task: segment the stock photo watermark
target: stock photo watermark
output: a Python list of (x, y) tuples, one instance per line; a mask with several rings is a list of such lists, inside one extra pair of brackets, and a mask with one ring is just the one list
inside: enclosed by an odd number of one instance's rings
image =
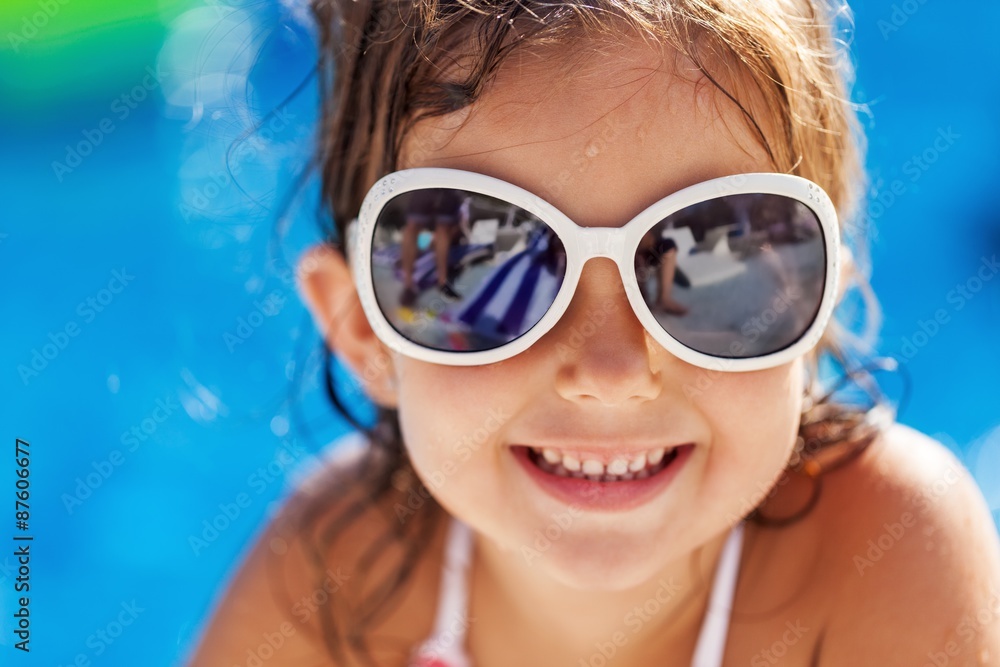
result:
[(571, 526), (575, 518), (580, 516), (583, 512), (578, 505), (570, 504), (565, 511), (550, 514), (552, 521), (542, 529), (535, 529), (534, 534), (534, 540), (531, 546), (522, 544), (520, 551), (527, 564), (531, 565), (547, 551), (551, 548), (554, 542), (558, 541)]
[(119, 609), (112, 619), (92, 632), (85, 641), (85, 646), (90, 651), (77, 653), (69, 663), (61, 663), (56, 667), (89, 667), (94, 663), (94, 659), (100, 657), (107, 652), (138, 619), (146, 610), (138, 605), (137, 601), (133, 600), (120, 602)]
[(558, 197), (565, 187), (579, 177), (590, 165), (593, 159), (597, 157), (610, 145), (617, 139), (622, 129), (620, 124), (609, 117), (605, 120), (598, 136), (590, 141), (582, 150), (574, 153), (567, 166), (541, 187), (539, 194), (550, 202)]
[(71, 0), (39, 0), (36, 4), (38, 10), (23, 16), (20, 28), (17, 32), (9, 31), (6, 36), (10, 46), (15, 53), (19, 53), (21, 48), (42, 33), (49, 24), (61, 11), (63, 7), (71, 2)]
[(767, 306), (751, 316), (745, 318), (740, 328), (741, 338), (732, 341), (729, 346), (730, 358), (720, 358), (713, 360), (711, 368), (701, 368), (694, 383), (686, 382), (683, 387), (684, 394), (689, 398), (699, 397), (706, 391), (720, 378), (726, 376), (733, 363), (733, 359), (744, 355), (749, 347), (770, 331), (781, 319), (780, 315), (794, 308), (794, 304), (804, 296), (802, 291), (797, 284), (790, 284), (777, 291)]
[[(899, 166), (905, 177), (897, 177), (887, 184), (881, 179), (876, 179), (872, 194), (872, 199), (862, 218), (864, 229), (874, 240), (878, 239), (879, 233), (877, 223), (888, 211), (911, 191), (911, 186), (919, 181), (962, 136), (953, 130), (952, 126), (937, 128), (936, 136), (925, 148), (913, 154)], [(846, 221), (850, 225), (856, 225), (858, 222)]]
[(774, 497), (781, 487), (789, 483), (790, 479), (786, 471), (779, 471), (778, 475), (769, 482), (757, 481), (753, 492), (742, 498), (738, 515), (730, 513), (727, 516), (727, 521), (730, 527), (735, 526), (756, 508), (763, 506), (765, 502)]
[[(299, 624), (305, 625), (315, 613), (328, 603), (330, 599), (342, 589), (351, 576), (338, 567), (335, 571), (329, 568), (325, 570), (323, 580), (311, 592), (300, 597), (292, 606), (291, 612)], [(292, 621), (284, 621), (272, 630), (261, 632), (251, 645), (246, 648), (243, 661), (238, 664), (247, 667), (259, 667), (276, 656), (289, 640), (297, 634), (298, 629)]]
[(894, 33), (899, 31), (929, 0), (904, 0), (899, 3), (894, 3), (888, 16), (879, 19), (877, 26), (884, 40), (888, 40)]
[(146, 75), (133, 87), (112, 100), (109, 105), (109, 114), (98, 121), (92, 126), (81, 130), (82, 139), (65, 146), (65, 154), (62, 160), (53, 160), (51, 167), (58, 182), (62, 183), (66, 176), (74, 172), (104, 142), (105, 138), (115, 132), (120, 123), (124, 122), (161, 84), (162, 74), (147, 65), (145, 69)]
[(213, 515), (202, 520), (200, 530), (196, 533), (189, 534), (187, 542), (195, 556), (199, 556), (202, 552), (216, 542), (223, 533), (240, 518), (253, 503), (255, 498), (259, 497), (275, 482), (283, 479), (286, 472), (308, 456), (308, 452), (291, 440), (285, 440), (274, 458), (265, 466), (260, 466), (246, 478), (245, 485), (250, 491), (240, 491), (231, 499), (217, 504), (218, 511)]
[[(940, 650), (927, 653), (928, 661), (921, 667), (946, 667), (951, 663), (953, 658), (960, 656), (964, 645), (968, 645), (981, 633), (1000, 619), (1000, 591), (991, 587), (989, 600), (982, 606), (971, 612), (964, 614), (956, 626), (953, 634), (958, 636), (962, 641), (950, 640), (943, 645)], [(982, 664), (988, 664), (989, 655), (981, 653), (977, 656)], [(964, 659), (961, 664), (968, 664)]]
[(230, 331), (224, 332), (222, 337), (228, 351), (232, 354), (238, 346), (246, 342), (267, 320), (279, 314), (286, 303), (286, 297), (278, 290), (273, 290), (262, 300), (254, 300), (252, 310), (246, 315), (237, 318), (235, 327)]
[(913, 511), (903, 511), (894, 522), (884, 522), (880, 534), (867, 541), (867, 550), (862, 554), (854, 554), (853, 563), (859, 576), (864, 577), (867, 571), (875, 566), (897, 544), (909, 534), (918, 521), (919, 515), (925, 514), (945, 496), (961, 479), (961, 470), (953, 465), (945, 470), (941, 476), (920, 489), (915, 499), (916, 506)]
[(781, 637), (773, 642), (770, 646), (761, 650), (751, 658), (751, 667), (768, 667), (779, 663), (791, 647), (795, 646), (805, 634), (809, 632), (809, 628), (803, 625), (800, 619), (793, 621), (787, 621)]
[(79, 508), (123, 466), (127, 459), (127, 454), (136, 452), (142, 444), (149, 440), (166, 421), (181, 408), (173, 394), (155, 400), (153, 409), (144, 417), (121, 434), (119, 440), (124, 449), (112, 449), (103, 459), (91, 461), (91, 469), (85, 476), (76, 476), (73, 493), (62, 493), (60, 499), (67, 514), (71, 515)]
[(31, 532), (31, 447), (30, 442), (16, 437), (14, 443), (14, 485), (13, 524), (17, 531), (12, 537), (11, 552), (15, 561), (8, 576), (5, 563), (5, 579), (9, 576), (13, 578), (12, 592), (16, 595), (15, 600), (16, 610), (11, 615), (15, 628), (12, 633), (17, 640), (14, 644), (15, 648), (26, 653), (30, 652), (31, 627), (31, 552), (34, 536)]
[(200, 185), (186, 190), (177, 208), (184, 222), (189, 222), (196, 216), (209, 214), (211, 203), (229, 188), (235, 185), (235, 179), (243, 170), (245, 164), (251, 163), (260, 154), (267, 152), (269, 144), (296, 119), (296, 116), (282, 107), (263, 125), (237, 144), (232, 154), (232, 160), (230, 164), (227, 157), (222, 169), (213, 170)]
[(230, 354), (234, 353), (236, 349), (252, 337), (254, 333), (264, 325), (268, 319), (275, 317), (281, 313), (288, 301), (287, 290), (295, 287), (296, 281), (302, 274), (307, 273), (315, 269), (316, 262), (311, 258), (307, 258), (294, 271), (285, 265), (279, 265), (273, 260), (269, 261), (267, 267), (269, 271), (274, 273), (285, 287), (272, 290), (261, 299), (255, 299), (252, 304), (252, 308), (247, 314), (238, 316), (234, 327), (222, 333), (222, 340)]
[(939, 334), (945, 325), (951, 322), (953, 314), (960, 311), (986, 287), (1000, 271), (1000, 262), (995, 254), (989, 257), (982, 256), (976, 269), (966, 280), (957, 284), (945, 294), (945, 301), (951, 308), (937, 308), (929, 319), (918, 319), (916, 330), (910, 334), (902, 337), (898, 358), (905, 363), (911, 360)]
[(502, 409), (490, 408), (481, 426), (466, 434), (452, 443), (452, 453), (459, 463), (452, 459), (445, 460), (439, 469), (434, 470), (427, 474), (427, 484), (421, 486), (419, 490), (411, 486), (405, 503), (396, 503), (394, 509), (397, 519), (402, 523), (423, 507), (425, 502), (431, 498), (428, 487), (439, 489), (460, 469), (460, 464), (468, 461), (487, 441), (492, 434), (499, 430), (510, 417)]
[(22, 363), (17, 366), (17, 372), (24, 386), (28, 385), (51, 365), (69, 345), (71, 341), (82, 333), (83, 327), (91, 323), (106, 310), (135, 278), (124, 268), (111, 271), (111, 278), (103, 288), (79, 302), (74, 311), (79, 319), (71, 319), (54, 332), (50, 330), (47, 335), (47, 341), (40, 346), (32, 348), (29, 353), (30, 357), (27, 363)]
[(606, 667), (611, 664), (621, 649), (627, 645), (631, 637), (636, 635), (656, 616), (680, 594), (683, 588), (672, 579), (666, 580), (661, 578), (657, 582), (657, 589), (641, 604), (634, 605), (623, 617), (622, 624), (625, 628), (631, 631), (631, 635), (622, 630), (616, 630), (606, 640), (594, 642), (595, 651), (586, 658), (579, 658), (577, 667)]
[(618, 309), (618, 303), (610, 299), (603, 302), (600, 307), (588, 311), (585, 321), (579, 325), (574, 324), (571, 328), (565, 342), (560, 341), (556, 346), (556, 351), (561, 361), (566, 362), (570, 357), (572, 352), (581, 349), (588, 339), (597, 333), (600, 327), (606, 322), (609, 315)]
[(445, 628), (431, 639), (422, 644), (414, 653), (416, 663), (413, 667), (440, 667), (442, 663), (439, 656), (445, 655), (463, 639), (472, 623), (476, 621), (475, 617), (461, 615), (452, 619)]

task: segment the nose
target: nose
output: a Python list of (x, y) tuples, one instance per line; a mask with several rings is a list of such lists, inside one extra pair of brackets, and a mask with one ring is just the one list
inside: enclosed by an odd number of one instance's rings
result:
[(611, 259), (593, 258), (585, 264), (576, 292), (566, 312), (553, 330), (555, 347), (559, 360), (556, 389), (567, 400), (597, 405), (610, 406), (655, 399), (661, 391), (660, 374), (652, 367), (651, 340), (635, 315), (627, 298), (617, 266)]

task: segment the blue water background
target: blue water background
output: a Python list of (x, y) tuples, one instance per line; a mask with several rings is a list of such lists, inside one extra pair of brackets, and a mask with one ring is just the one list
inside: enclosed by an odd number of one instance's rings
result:
[[(284, 474), (267, 481), (253, 473), (291, 452), (297, 460), (348, 429), (327, 407), (316, 384), (316, 336), (290, 280), (290, 259), (316, 236), (314, 183), (290, 206), (290, 232), (276, 262), (267, 253), (278, 205), (293, 183), (313, 134), (315, 92), (312, 83), (286, 105), (270, 134), (236, 160), (237, 188), (220, 157), (227, 146), (283, 100), (307, 75), (314, 55), (309, 35), (286, 7), (259, 5), (239, 30), (243, 53), (206, 54), (204, 89), (251, 98), (248, 106), (211, 98), (199, 109), (182, 85), (184, 53), (164, 61), (162, 42), (152, 43), (135, 59), (132, 79), (101, 84), (40, 109), (0, 98), (0, 275), (2, 279), (2, 436), (5, 449), (19, 436), (32, 444), (32, 654), (24, 664), (69, 665), (81, 654), (94, 665), (173, 665), (189, 649), (217, 591), (246, 545), (286, 491)], [(996, 518), (1000, 516), (1000, 411), (998, 407), (1000, 276), (984, 281), (970, 298), (956, 298), (958, 284), (971, 289), (983, 258), (1000, 254), (1000, 218), (995, 197), (1000, 149), (1000, 87), (998, 83), (1000, 4), (928, 0), (903, 7), (884, 2), (857, 2), (854, 53), (859, 68), (854, 97), (870, 106), (868, 166), (879, 198), (871, 210), (879, 229), (872, 235), (873, 285), (885, 312), (879, 349), (905, 360), (914, 389), (901, 421), (936, 437), (953, 449), (976, 476)], [(216, 538), (198, 547), (191, 538), (243, 492), (250, 501)], [(104, 120), (112, 130), (69, 172), (52, 167)], [(34, 351), (57, 343), (68, 325), (76, 332), (36, 376), (21, 377), (17, 367), (30, 365)], [(131, 109), (112, 102), (140, 86), (149, 69), (177, 67)], [(13, 609), (13, 560), (5, 546), (0, 551), (0, 605)], [(80, 503), (65, 503), (85, 478), (109, 467), (113, 470)], [(13, 620), (6, 611), (0, 619), (0, 654), (11, 655)], [(204, 14), (176, 27), (194, 45), (207, 24)], [(14, 465), (5, 457), (0, 493), (10, 499)], [(311, 439), (289, 430), (296, 410), (313, 432)], [(238, 56), (240, 63), (227, 79), (219, 62)], [(102, 640), (120, 618), (130, 620), (119, 635)], [(7, 545), (9, 511), (4, 509), (0, 538)], [(301, 396), (290, 393), (296, 374), (302, 374)]]

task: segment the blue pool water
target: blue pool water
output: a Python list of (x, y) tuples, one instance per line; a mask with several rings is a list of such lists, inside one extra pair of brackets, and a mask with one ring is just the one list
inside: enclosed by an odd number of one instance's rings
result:
[[(7, 447), (20, 437), (31, 442), (33, 651), (27, 664), (70, 665), (81, 655), (93, 665), (173, 665), (189, 649), (214, 593), (285, 489), (284, 470), (271, 478), (266, 467), (276, 461), (299, 460), (348, 428), (327, 409), (315, 382), (317, 340), (289, 277), (289, 261), (315, 237), (313, 185), (290, 207), (291, 232), (275, 260), (267, 253), (275, 213), (301, 165), (313, 131), (315, 91), (310, 83), (225, 166), (222, 151), (307, 78), (312, 51), (308, 33), (282, 5), (259, 4), (252, 13), (223, 19), (216, 5), (196, 6), (168, 31), (130, 51), (130, 76), (34, 104), (0, 87), (0, 271), (3, 300), (2, 424)], [(868, 169), (879, 188), (870, 211), (879, 228), (872, 239), (873, 280), (885, 312), (879, 349), (902, 360), (912, 379), (912, 398), (899, 420), (947, 443), (975, 475), (996, 518), (1000, 516), (1000, 411), (998, 405), (1000, 279), (983, 259), (1000, 254), (1000, 219), (993, 194), (1000, 152), (998, 58), (1000, 6), (927, 0), (909, 14), (888, 2), (856, 2), (857, 98), (870, 104)], [(12, 557), (0, 554), (0, 607), (14, 609)], [(0, 616), (0, 652), (13, 654), (13, 618)], [(313, 437), (291, 436), (296, 409), (310, 425)], [(9, 460), (1, 474), (4, 495), (14, 484)], [(290, 396), (290, 378), (304, 373), (300, 397)], [(213, 532), (205, 526), (228, 511), (224, 529)], [(250, 106), (230, 103), (251, 89)], [(199, 99), (186, 83), (200, 75)], [(167, 75), (149, 80), (150, 67)], [(124, 93), (132, 105), (114, 104)]]

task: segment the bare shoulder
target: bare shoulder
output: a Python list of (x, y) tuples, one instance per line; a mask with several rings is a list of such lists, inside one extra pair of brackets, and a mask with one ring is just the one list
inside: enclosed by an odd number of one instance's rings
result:
[(1000, 542), (990, 513), (975, 482), (954, 455), (941, 443), (911, 428), (896, 424), (879, 437), (859, 459), (825, 477), (820, 518), (832, 537), (827, 542), (837, 564), (837, 595), (823, 649), (822, 665), (981, 665), (1000, 660)]
[[(322, 500), (318, 490), (320, 481), (336, 482), (332, 475), (314, 475), (288, 499), (260, 532), (237, 567), (235, 574), (218, 597), (210, 619), (202, 630), (200, 642), (190, 659), (189, 667), (215, 667), (219, 665), (257, 664), (252, 658), (265, 663), (269, 656), (280, 656), (279, 664), (321, 664), (316, 618), (323, 598), (340, 593), (349, 575), (339, 566), (329, 567), (327, 586), (317, 581), (308, 535), (303, 535), (310, 513), (332, 514), (351, 503), (350, 494), (324, 510), (317, 507)], [(344, 560), (347, 554), (334, 552), (331, 561)]]
[[(373, 563), (365, 550), (386, 533), (387, 516), (372, 509), (363, 490), (353, 485), (354, 465), (317, 470), (304, 480), (254, 540), (225, 590), (220, 595), (187, 667), (211, 667), (252, 664), (313, 665), (333, 664), (324, 636), (331, 626), (323, 618), (353, 608), (370, 593), (363, 582), (379, 581), (385, 564)], [(380, 552), (389, 561), (394, 560), (390, 547)]]

